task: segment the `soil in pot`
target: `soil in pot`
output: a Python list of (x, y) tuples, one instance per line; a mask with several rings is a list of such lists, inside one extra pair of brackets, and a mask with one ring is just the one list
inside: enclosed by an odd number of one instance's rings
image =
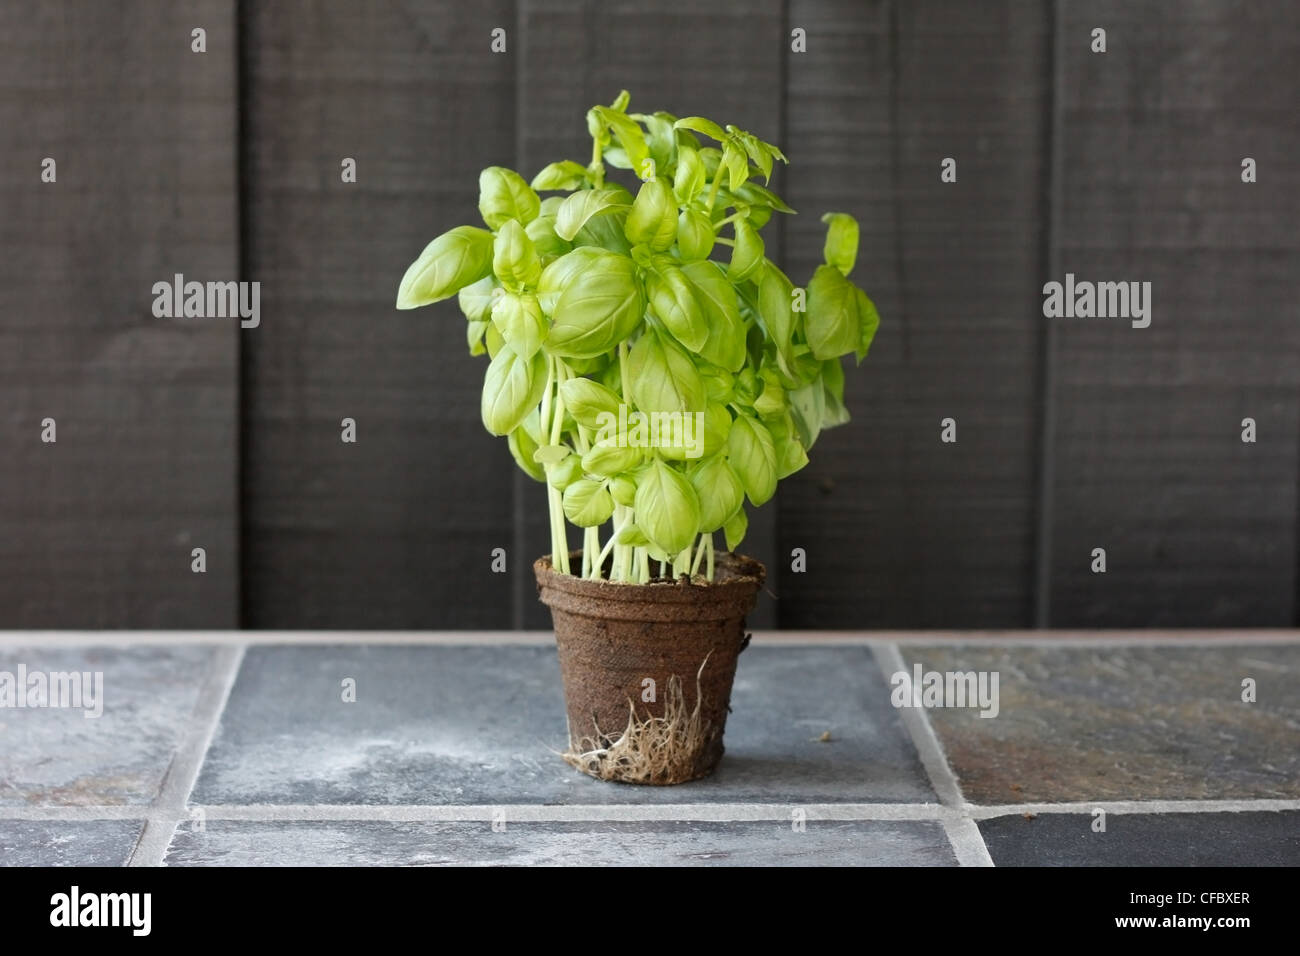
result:
[[(709, 775), (722, 757), (724, 732), (738, 655), (747, 643), (744, 618), (753, 607), (766, 573), (759, 561), (722, 552), (716, 557), (714, 582), (698, 578), (635, 584), (586, 579), (554, 572), (548, 555), (534, 564), (540, 600), (551, 608), (565, 693), (570, 743), (564, 759), (580, 770), (601, 780), (658, 785), (681, 783)], [(581, 552), (572, 553), (571, 566), (581, 567)]]

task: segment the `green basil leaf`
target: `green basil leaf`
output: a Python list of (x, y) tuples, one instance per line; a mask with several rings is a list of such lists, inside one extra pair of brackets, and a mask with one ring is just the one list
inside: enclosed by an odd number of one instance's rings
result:
[(735, 242), (727, 272), (727, 279), (734, 283), (743, 282), (755, 276), (764, 264), (764, 243), (757, 230), (744, 218), (734, 222)]
[(541, 274), (541, 263), (532, 241), (518, 221), (512, 219), (502, 224), (494, 240), (493, 271), (504, 287), (511, 291), (519, 292), (527, 288), (536, 286)]
[(458, 303), (467, 320), (471, 322), (488, 320), (497, 295), (495, 291), (498, 286), (493, 276), (489, 275), (461, 289), (458, 293)]
[(857, 361), (859, 365), (867, 355), (878, 328), (880, 319), (874, 303), (861, 288), (855, 290), (855, 295), (860, 324), (860, 338), (856, 351)]
[(744, 539), (747, 530), (748, 520), (743, 507), (724, 524), (724, 531), (727, 549), (734, 553), (735, 549)]
[(645, 299), (634, 262), (630, 258), (611, 252), (603, 251), (586, 259), (588, 266), (568, 280), (556, 303), (552, 326), (545, 342), (546, 349), (559, 357), (592, 358), (609, 351), (629, 336), (643, 322)]
[(493, 242), (492, 233), (475, 227), (459, 226), (441, 235), (428, 244), (417, 259), (408, 267), (400, 282), (396, 305), (397, 309), (411, 309), (446, 299), (491, 273)]
[(664, 180), (656, 178), (643, 183), (627, 217), (623, 231), (631, 245), (644, 244), (657, 252), (663, 252), (671, 246), (676, 236), (677, 214), (676, 200), (671, 189)]
[(707, 259), (714, 248), (715, 236), (710, 219), (694, 209), (683, 209), (678, 216), (676, 237), (678, 250), (683, 262), (687, 262)]
[(621, 397), (600, 383), (588, 378), (576, 377), (560, 382), (559, 391), (565, 408), (578, 424), (588, 429), (600, 431), (617, 424), (622, 403)]
[(582, 467), (586, 473), (608, 478), (618, 475), (639, 465), (644, 457), (640, 448), (619, 444), (619, 436), (615, 435), (596, 442), (582, 458)]
[(737, 403), (751, 407), (761, 388), (761, 383), (754, 368), (747, 366), (738, 371), (735, 381), (735, 398)]
[(700, 501), (695, 489), (681, 472), (656, 459), (648, 470), (639, 480), (634, 502), (636, 522), (651, 542), (668, 554), (678, 554), (690, 545), (698, 531), (700, 520)]
[(705, 314), (694, 294), (693, 287), (681, 270), (673, 266), (667, 266), (647, 273), (646, 286), (650, 308), (676, 340), (692, 352), (699, 352), (708, 338), (710, 330)]
[(528, 224), (525, 230), (544, 266), (571, 251), (572, 245), (558, 236), (555, 230), (556, 218), (552, 215), (543, 214)]
[(808, 457), (804, 447), (792, 428), (787, 415), (780, 419), (767, 424), (775, 445), (777, 464), (777, 479), (781, 480), (797, 472), (808, 464)]
[(839, 359), (823, 361), (821, 377), (825, 393), (822, 425), (823, 429), (847, 423), (850, 419), (850, 415), (844, 403), (844, 372)]
[(673, 190), (678, 203), (684, 205), (695, 200), (703, 191), (706, 184), (706, 171), (698, 150), (679, 147), (677, 164), (675, 170)]
[(768, 260), (757, 278), (757, 317), (767, 337), (776, 347), (779, 365), (787, 384), (793, 384), (795, 362), (793, 351), (796, 317), (792, 303), (793, 284), (785, 274)]
[(494, 230), (498, 229), (506, 222), (515, 218), (522, 226), (536, 218), (540, 210), (540, 198), (516, 172), (507, 168), (494, 166), (486, 168), (480, 173), (479, 182), (480, 191), (479, 204), (480, 213), (485, 223)]
[(509, 344), (503, 344), (497, 352), (486, 372), (481, 405), (482, 420), (489, 433), (500, 436), (507, 435), (516, 429), (528, 414), (539, 402), (545, 389), (547, 380), (547, 360), (541, 352), (526, 360), (520, 357)]
[(724, 130), (717, 124), (703, 117), (692, 116), (680, 119), (674, 124), (676, 128), (690, 130), (700, 133), (720, 142), (726, 142), (728, 137)]
[(565, 515), (571, 523), (579, 527), (596, 527), (608, 520), (613, 512), (614, 502), (603, 482), (584, 478), (575, 481), (564, 489), (562, 504)]
[(687, 412), (704, 411), (706, 406), (706, 394), (703, 382), (695, 365), (688, 354), (672, 341), (651, 328), (643, 334), (632, 347), (628, 360), (631, 396), (637, 408), (644, 412)]
[(631, 118), (645, 125), (648, 136), (648, 145), (650, 156), (654, 161), (657, 170), (666, 170), (671, 167), (676, 147), (674, 130), (672, 121), (666, 118), (668, 114), (658, 113), (654, 114), (633, 114)]
[(587, 180), (587, 169), (577, 162), (566, 160), (547, 165), (535, 176), (530, 185), (533, 190), (541, 191), (550, 190), (574, 190), (584, 185)]
[(748, 179), (749, 171), (748, 161), (742, 149), (728, 142), (723, 150), (721, 163), (728, 173), (728, 186), (734, 192)]
[(765, 366), (760, 372), (760, 378), (763, 383), (763, 389), (755, 400), (753, 406), (756, 413), (764, 420), (785, 416), (787, 408), (786, 394), (776, 370)]
[(578, 455), (568, 455), (559, 462), (553, 465), (548, 469), (546, 474), (548, 482), (562, 492), (575, 482), (583, 478), (583, 471), (581, 459)]
[(644, 160), (649, 158), (649, 150), (644, 133), (639, 125), (624, 113), (603, 107), (596, 107), (595, 110), (600, 119), (609, 127), (626, 155), (629, 164), (626, 168), (641, 171)]
[(718, 403), (725, 404), (730, 402), (734, 396), (735, 378), (731, 372), (723, 368), (711, 364), (699, 371), (705, 384), (707, 397), (710, 403)]
[(579, 231), (574, 241), (575, 246), (592, 246), (626, 255), (630, 254), (631, 246), (627, 241), (623, 231), (627, 213), (621, 209), (608, 215), (599, 215), (588, 220)]
[(484, 344), (490, 359), (495, 359), (505, 343), (498, 329), (490, 321), (485, 329), (484, 338)]
[(564, 461), (573, 455), (572, 449), (566, 445), (541, 445), (533, 455), (535, 462), (542, 465), (554, 465)]
[(626, 507), (633, 507), (636, 489), (636, 482), (630, 477), (626, 475), (620, 475), (611, 480), (609, 486), (611, 495), (617, 504)]
[(589, 247), (579, 247), (558, 258), (544, 268), (538, 283), (537, 294), (544, 313), (548, 315), (553, 315), (561, 293), (574, 278), (597, 263), (604, 251)]
[(722, 456), (714, 455), (703, 460), (687, 473), (700, 501), (700, 515), (699, 527), (700, 533), (710, 533), (719, 529), (742, 507), (745, 490), (739, 477)]
[(766, 181), (770, 179), (773, 162), (773, 156), (765, 144), (755, 136), (733, 126), (728, 126), (727, 131), (732, 134), (732, 141), (738, 143), (743, 149), (748, 157), (763, 173)]
[(706, 409), (704, 431), (704, 453), (707, 457), (725, 451), (727, 442), (732, 424), (732, 418), (725, 405), (717, 403), (710, 403)]
[(618, 186), (610, 186), (599, 189), (578, 191), (565, 199), (556, 215), (555, 231), (558, 236), (567, 241), (572, 241), (584, 224), (594, 216), (602, 215), (630, 208), (632, 201), (630, 193)]
[(855, 218), (850, 215), (842, 213), (826, 213), (822, 218), (822, 222), (827, 223), (828, 228), (824, 246), (825, 263), (834, 267), (845, 276), (849, 275), (855, 265), (859, 242), (859, 226)]
[(795, 214), (795, 210), (791, 207), (773, 191), (753, 182), (746, 182), (737, 192), (738, 198), (754, 206), (763, 206), (787, 214)]
[(823, 264), (817, 268), (807, 288), (806, 336), (813, 357), (819, 360), (835, 358), (857, 350), (861, 343), (861, 330), (857, 312), (856, 289), (837, 268)]
[(743, 414), (734, 420), (728, 437), (727, 454), (731, 465), (739, 477), (752, 504), (758, 506), (770, 499), (775, 491), (777, 482), (775, 446), (771, 435), (760, 421)]
[(521, 470), (536, 481), (545, 482), (546, 478), (545, 469), (535, 460), (535, 455), (538, 450), (539, 426), (537, 413), (531, 411), (508, 437), (508, 449)]
[(708, 329), (708, 336), (700, 351), (700, 355), (709, 362), (729, 372), (736, 372), (745, 363), (745, 330), (735, 290), (717, 263), (706, 260), (686, 263), (681, 266), (681, 271), (693, 287), (697, 301), (703, 309)]
[(798, 438), (804, 448), (812, 448), (819, 435), (825, 415), (825, 387), (822, 381), (816, 379), (810, 383), (787, 393), (789, 408)]
[(547, 332), (547, 325), (536, 296), (529, 294), (520, 295), (507, 292), (499, 297), (491, 312), (491, 320), (504, 339), (521, 359), (529, 360), (538, 352)]
[(483, 343), (484, 336), (490, 326), (490, 322), (485, 320), (475, 320), (467, 323), (467, 342), (471, 356), (476, 356), (484, 354), (485, 350)]

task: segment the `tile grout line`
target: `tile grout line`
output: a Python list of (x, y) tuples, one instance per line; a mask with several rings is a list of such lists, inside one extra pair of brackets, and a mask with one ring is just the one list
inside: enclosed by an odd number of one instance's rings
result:
[(219, 723), (244, 657), (244, 646), (224, 646), (218, 648), (188, 724), (187, 732), (173, 756), (159, 792), (148, 811), (144, 828), (126, 865), (131, 867), (160, 866), (179, 822), (187, 817), (187, 802)]
[[(789, 819), (791, 809), (805, 809), (812, 819), (848, 821), (905, 820), (936, 822), (965, 815), (977, 820), (1028, 814), (1087, 814), (1100, 807), (1113, 815), (1266, 812), (1300, 811), (1300, 799), (1262, 798), (1215, 800), (1104, 800), (1077, 802), (982, 805), (966, 803), (961, 811), (936, 803), (835, 803), (569, 804), (185, 804), (183, 816), (200, 809), (208, 820), (247, 821), (311, 821), (490, 822), (498, 809), (518, 822), (570, 822), (586, 820), (747, 822)], [(151, 820), (160, 814), (149, 806), (106, 805), (94, 806), (0, 807), (0, 821), (52, 821)]]
[[(978, 826), (968, 811), (960, 786), (924, 708), (906, 707), (899, 709), (900, 715), (934, 789), (942, 804), (952, 812), (942, 820), (943, 826), (959, 865), (989, 867), (994, 865)], [(890, 643), (874, 649), (878, 665), (888, 686), (892, 674), (906, 670), (898, 645)]]

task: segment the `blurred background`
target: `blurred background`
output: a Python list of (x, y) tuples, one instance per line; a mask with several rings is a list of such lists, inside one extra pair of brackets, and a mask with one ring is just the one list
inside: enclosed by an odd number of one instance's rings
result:
[[(429, 240), (452, 225), (477, 222), (477, 171), (510, 165), (529, 178), (550, 160), (589, 158), (584, 110), (629, 89), (634, 110), (701, 114), (777, 142), (790, 158), (771, 183), (799, 212), (765, 229), (770, 256), (802, 283), (820, 259), (825, 210), (852, 212), (863, 226), (855, 279), (876, 301), (883, 321), (870, 357), (847, 377), (852, 424), (824, 433), (805, 468), (753, 517), (745, 550), (769, 565), (769, 589), (750, 623), (791, 628), (1288, 627), (1297, 624), (1297, 512), (1300, 435), (1300, 122), (1300, 5), (1237, 0), (1038, 2), (1031, 0), (347, 1), (6, 0), (0, 21), (0, 628), (549, 628), (530, 563), (548, 549), (544, 490), (517, 471), (503, 442), (484, 433), (477, 408), (485, 360), (469, 358), (455, 302), (399, 314), (393, 306), (399, 276)], [(1152, 282), (1152, 322), (1043, 318), (1043, 284), (1069, 272), (1081, 279)], [(186, 280), (261, 282), (261, 323), (153, 317), (153, 283)], [(941, 161), (956, 159), (957, 182), (940, 182)], [(357, 442), (341, 442), (341, 419), (355, 419)], [(1242, 183), (1243, 158), (1256, 160), (1258, 182)], [(955, 419), (957, 442), (940, 441), (942, 419)], [(45, 157), (57, 160), (57, 182), (40, 180)], [(57, 443), (41, 441), (44, 418), (57, 421)], [(507, 572), (491, 572), (494, 548), (506, 549)], [(792, 549), (805, 549), (807, 572), (791, 571)], [(356, 183), (341, 181), (343, 159), (356, 159)], [(1255, 419), (1258, 440), (1242, 442), (1242, 419)], [(506, 52), (489, 50), (495, 28), (505, 29)], [(1105, 548), (1107, 572), (1093, 573), (1094, 548)], [(1096, 27), (1106, 30), (1106, 53), (1091, 52)], [(192, 52), (193, 29), (205, 30), (206, 53)]]

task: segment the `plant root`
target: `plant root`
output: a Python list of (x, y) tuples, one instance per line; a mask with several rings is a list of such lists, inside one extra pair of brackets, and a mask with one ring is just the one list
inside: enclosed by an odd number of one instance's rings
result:
[(694, 708), (688, 711), (680, 678), (675, 674), (669, 678), (662, 717), (639, 718), (630, 697), (628, 724), (617, 739), (612, 739), (596, 726), (597, 736), (571, 740), (570, 749), (561, 756), (567, 763), (584, 773), (604, 781), (657, 785), (673, 785), (706, 776), (712, 769), (711, 765), (701, 768), (701, 763), (715, 742), (717, 731), (701, 718), (702, 694), (699, 679), (707, 662), (707, 656), (696, 677), (696, 699)]

